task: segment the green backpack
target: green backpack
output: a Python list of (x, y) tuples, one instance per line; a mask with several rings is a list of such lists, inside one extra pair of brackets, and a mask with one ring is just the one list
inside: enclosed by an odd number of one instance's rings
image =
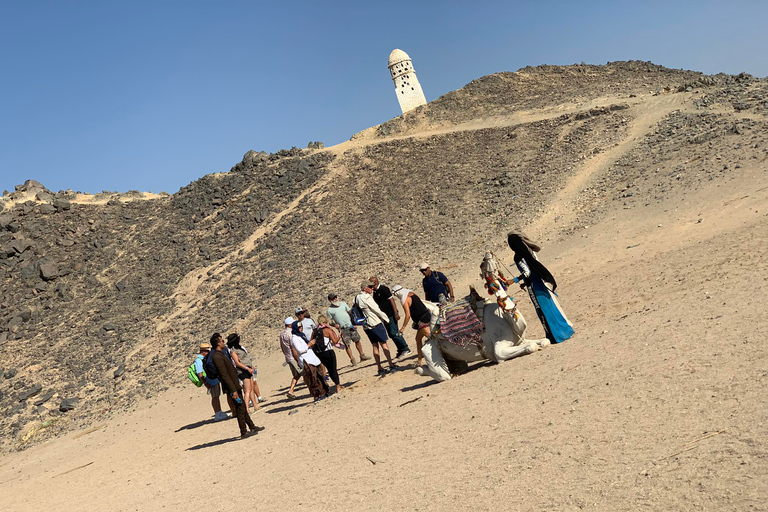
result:
[[(196, 387), (200, 387), (203, 385), (203, 381), (199, 378), (197, 373), (195, 369), (195, 364), (194, 362), (188, 366), (188, 377)], [(203, 375), (205, 378), (205, 371), (203, 371)]]

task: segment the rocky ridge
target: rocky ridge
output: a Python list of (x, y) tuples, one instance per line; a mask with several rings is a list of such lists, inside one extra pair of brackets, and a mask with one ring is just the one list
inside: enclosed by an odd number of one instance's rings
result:
[[(641, 98), (680, 95), (691, 106), (673, 111), (647, 131), (641, 140), (578, 193), (573, 220), (561, 226), (564, 231), (582, 230), (612, 202), (640, 210), (648, 202), (661, 200), (671, 187), (694, 186), (702, 180), (728, 180), (728, 170), (748, 160), (766, 160), (768, 85), (748, 75), (708, 77), (694, 72), (668, 69), (648, 63), (628, 62), (596, 66), (545, 66), (486, 76), (421, 108), (376, 127), (371, 138), (357, 137), (349, 144), (327, 149), (320, 142), (271, 154), (250, 151), (228, 172), (204, 176), (171, 196), (144, 201), (127, 201), (131, 197), (104, 195), (105, 204), (78, 205), (71, 190), (54, 193), (31, 180), (0, 200), (0, 354), (0, 421), (6, 447), (19, 447), (94, 421), (165, 389), (171, 380), (181, 380), (197, 343), (215, 331), (237, 330), (260, 352), (274, 350), (273, 329), (298, 303), (319, 310), (329, 289), (350, 298), (360, 278), (375, 274), (416, 287), (415, 265), (422, 259), (448, 269), (467, 252), (499, 247), (509, 226), (526, 226), (538, 216), (575, 170), (594, 157), (621, 145), (644, 112)], [(429, 129), (566, 105), (576, 107), (523, 122), (430, 134)], [(602, 106), (579, 109), (578, 105), (609, 96)]]

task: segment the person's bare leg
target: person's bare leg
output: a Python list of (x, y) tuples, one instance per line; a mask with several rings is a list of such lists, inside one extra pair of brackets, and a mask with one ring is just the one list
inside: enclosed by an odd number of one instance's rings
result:
[(345, 350), (350, 360), (351, 365), (352, 364), (355, 364), (356, 362), (353, 356), (353, 354), (351, 349), (349, 346), (345, 346)]
[(293, 395), (295, 387), (298, 381), (298, 379), (294, 377), (295, 378), (292, 378), (290, 386), (289, 394)]
[(359, 354), (360, 354), (361, 360), (365, 357), (366, 357), (363, 351), (362, 344), (360, 341), (358, 341), (354, 343)]
[(419, 330), (416, 335), (417, 355), (417, 366), (422, 366), (423, 362), (423, 342), (424, 338), (428, 336), (430, 328), (426, 327)]
[(385, 343), (381, 343), (382, 347), (383, 350), (390, 367), (394, 366), (393, 365), (389, 348), (387, 342), (383, 342)]
[[(251, 403), (252, 393), (252, 383), (251, 379), (245, 379), (241, 382), (243, 382), (243, 401), (247, 411), (250, 409), (249, 401)], [(258, 404), (254, 400), (254, 405)]]
[(253, 378), (253, 388), (254, 394), (257, 400), (261, 395), (256, 378)]
[[(381, 361), (379, 351), (378, 343), (373, 343), (372, 345), (373, 349), (373, 353), (375, 361), (379, 370), (379, 371), (383, 371), (383, 367), (381, 365)], [(387, 356), (389, 359), (389, 356), (387, 352)]]

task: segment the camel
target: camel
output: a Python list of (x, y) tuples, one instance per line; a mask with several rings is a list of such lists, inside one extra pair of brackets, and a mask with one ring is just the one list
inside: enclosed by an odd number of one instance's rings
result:
[(421, 375), (427, 375), (439, 382), (450, 380), (453, 374), (463, 373), (469, 362), (489, 360), (497, 363), (534, 352), (548, 346), (551, 342), (546, 338), (532, 340), (526, 339), (527, 322), (505, 290), (506, 280), (499, 270), (492, 253), (487, 252), (481, 267), (482, 276), (486, 283), (486, 287), (496, 300), (484, 300), (473, 287), (466, 300), (472, 305), (476, 315), (483, 322), (485, 329), (480, 336), (482, 344), (469, 344), (462, 346), (450, 342), (437, 331), (430, 336), (422, 348), (426, 365), (417, 368), (416, 372)]

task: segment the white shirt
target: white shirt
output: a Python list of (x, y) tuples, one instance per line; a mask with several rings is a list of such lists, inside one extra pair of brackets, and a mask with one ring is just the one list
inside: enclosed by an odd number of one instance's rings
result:
[(307, 339), (311, 340), (314, 334), (314, 330), (316, 327), (316, 323), (310, 318), (304, 318), (301, 322), (303, 326), (303, 332), (307, 338)]
[(370, 293), (362, 292), (356, 296), (356, 301), (366, 318), (366, 323), (363, 327), (366, 329), (371, 329), (382, 323), (389, 323), (389, 318), (379, 307)]
[(308, 349), (308, 346), (304, 339), (293, 334), (291, 342), (293, 347), (295, 348), (299, 355), (299, 366), (303, 369), (305, 362), (313, 366), (318, 366), (322, 363), (313, 351)]

